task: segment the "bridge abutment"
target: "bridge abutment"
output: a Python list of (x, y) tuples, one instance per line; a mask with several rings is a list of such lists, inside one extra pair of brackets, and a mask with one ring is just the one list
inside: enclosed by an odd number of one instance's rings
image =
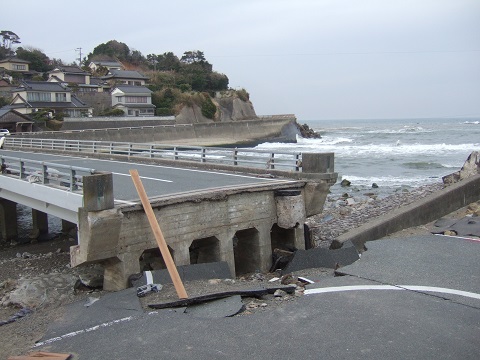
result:
[(3, 242), (14, 240), (18, 237), (17, 217), (17, 203), (9, 200), (0, 198), (0, 228)]

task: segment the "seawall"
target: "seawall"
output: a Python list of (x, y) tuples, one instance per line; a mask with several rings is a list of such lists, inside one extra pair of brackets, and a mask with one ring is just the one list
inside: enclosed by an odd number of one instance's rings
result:
[[(74, 130), (50, 132), (23, 133), (21, 137), (30, 136), (39, 138), (77, 140), (88, 140), (118, 142), (153, 143), (206, 146), (233, 145), (249, 145), (266, 141), (274, 141), (295, 142), (298, 131), (296, 127), (296, 119), (294, 115), (281, 115), (277, 116), (260, 117), (260, 119), (225, 122), (202, 123), (182, 125), (164, 125), (140, 126), (135, 118), (127, 123), (120, 120), (113, 124), (109, 123), (107, 125), (118, 125), (116, 128), (92, 128), (81, 130)], [(89, 120), (85, 125), (96, 123)], [(106, 127), (107, 123), (102, 124)]]

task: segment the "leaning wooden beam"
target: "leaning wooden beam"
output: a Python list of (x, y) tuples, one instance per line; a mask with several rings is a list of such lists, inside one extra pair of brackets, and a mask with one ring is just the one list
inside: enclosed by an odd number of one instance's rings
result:
[(238, 295), (245, 297), (260, 297), (268, 294), (272, 294), (279, 289), (291, 294), (294, 293), (296, 286), (279, 286), (281, 287), (261, 288), (262, 289), (237, 290), (221, 292), (193, 297), (186, 299), (179, 300), (166, 303), (154, 304), (149, 304), (148, 307), (155, 309), (161, 309), (179, 307), (202, 303), (231, 296)]
[(160, 227), (157, 221), (154, 213), (140, 178), (137, 170), (133, 169), (129, 171), (131, 177), (141, 201), (146, 214), (163, 258), (170, 276), (175, 287), (177, 294), (180, 299), (187, 299), (188, 297), (185, 289), (167, 245)]

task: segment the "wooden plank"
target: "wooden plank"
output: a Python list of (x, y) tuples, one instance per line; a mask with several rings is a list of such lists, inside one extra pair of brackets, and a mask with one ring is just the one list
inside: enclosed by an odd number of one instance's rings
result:
[(170, 276), (175, 287), (177, 294), (180, 299), (187, 299), (188, 297), (185, 289), (171, 255), (164, 237), (146, 193), (137, 170), (133, 169), (128, 171), (129, 172), (143, 206), (156, 240)]
[(190, 305), (202, 303), (231, 296), (238, 295), (245, 297), (260, 297), (268, 294), (272, 294), (279, 289), (291, 294), (295, 292), (296, 286), (278, 286), (276, 287), (255, 289), (239, 290), (235, 290), (231, 291), (221, 292), (193, 297), (186, 299), (179, 300), (166, 303), (154, 304), (149, 304), (148, 307), (155, 309), (161, 309), (178, 307), (182, 307)]
[(8, 357), (8, 360), (34, 360), (38, 359), (47, 360), (67, 360), (71, 358), (71, 354), (61, 353), (39, 352), (32, 352), (27, 355), (17, 356), (12, 356)]

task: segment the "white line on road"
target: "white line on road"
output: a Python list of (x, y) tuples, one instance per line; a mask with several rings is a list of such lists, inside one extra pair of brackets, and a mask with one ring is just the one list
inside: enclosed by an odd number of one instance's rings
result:
[(114, 201), (118, 203), (129, 205), (137, 205), (137, 203), (135, 202), (128, 201), (115, 199)]
[[(139, 176), (143, 179), (146, 179), (151, 180), (163, 182), (171, 183), (174, 181), (169, 180), (154, 178), (142, 176)], [(123, 176), (127, 176), (130, 177), (130, 174), (126, 174), (120, 173), (112, 172), (112, 174)]]
[(399, 285), (395, 286), (389, 285), (358, 285), (356, 286), (349, 286), (329, 287), (323, 288), (309, 289), (305, 290), (304, 294), (309, 295), (326, 293), (339, 292), (349, 291), (372, 290), (406, 290), (422, 292), (431, 292), (447, 294), (452, 294), (476, 299), (480, 299), (480, 294), (464, 291), (453, 289), (426, 286), (404, 285)]

